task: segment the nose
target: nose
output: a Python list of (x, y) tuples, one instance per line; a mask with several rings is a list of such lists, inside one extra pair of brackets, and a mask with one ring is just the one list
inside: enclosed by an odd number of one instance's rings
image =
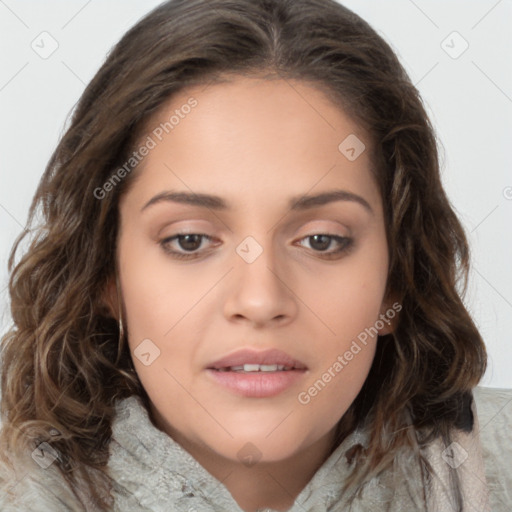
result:
[(228, 295), (224, 305), (224, 315), (230, 322), (248, 322), (258, 326), (273, 324), (285, 325), (293, 319), (297, 312), (297, 298), (293, 291), (294, 285), (291, 273), (282, 260), (279, 261), (267, 244), (256, 259), (252, 261), (235, 254), (235, 268), (231, 275)]

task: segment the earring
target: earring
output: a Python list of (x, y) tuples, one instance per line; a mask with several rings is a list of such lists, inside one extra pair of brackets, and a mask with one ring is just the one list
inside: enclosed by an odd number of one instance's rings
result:
[(116, 365), (120, 359), (122, 352), (124, 344), (124, 326), (123, 322), (122, 313), (121, 296), (119, 291), (120, 289), (118, 274), (116, 268), (116, 287), (118, 307), (118, 315), (119, 321), (118, 319), (119, 330), (118, 349)]
[(120, 341), (124, 339), (124, 328), (122, 319), (120, 316), (119, 321), (119, 339)]

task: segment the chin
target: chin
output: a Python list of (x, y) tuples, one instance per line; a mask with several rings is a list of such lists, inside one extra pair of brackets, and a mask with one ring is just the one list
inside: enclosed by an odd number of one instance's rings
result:
[(256, 425), (247, 425), (247, 428), (228, 429), (234, 438), (225, 441), (227, 442), (219, 443), (218, 437), (210, 440), (204, 440), (212, 449), (224, 457), (234, 460), (240, 460), (245, 455), (252, 455), (261, 459), (261, 462), (277, 462), (291, 457), (297, 452), (315, 442), (317, 439), (310, 439), (303, 425), (299, 426), (295, 429), (291, 429), (289, 424), (285, 428), (284, 424), (275, 423), (274, 427), (270, 428), (263, 427)]

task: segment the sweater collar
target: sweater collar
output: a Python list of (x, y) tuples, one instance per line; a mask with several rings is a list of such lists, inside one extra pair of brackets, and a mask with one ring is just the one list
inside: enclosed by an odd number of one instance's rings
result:
[[(183, 448), (168, 435), (154, 426), (140, 397), (135, 395), (116, 402), (116, 414), (112, 426), (113, 435), (110, 445), (110, 455), (109, 468), (119, 494), (129, 496), (144, 508), (152, 511), (167, 510), (170, 503), (176, 506), (175, 510), (190, 510), (219, 512), (228, 510), (234, 512), (243, 512), (224, 485), (214, 477), (195, 459)], [(340, 483), (344, 481), (352, 469), (345, 454), (357, 444), (365, 444), (366, 439), (362, 432), (356, 430), (341, 443), (317, 471), (298, 496), (289, 512), (302, 512), (310, 510), (329, 510), (339, 501), (341, 494)], [(271, 512), (272, 509), (262, 509)]]

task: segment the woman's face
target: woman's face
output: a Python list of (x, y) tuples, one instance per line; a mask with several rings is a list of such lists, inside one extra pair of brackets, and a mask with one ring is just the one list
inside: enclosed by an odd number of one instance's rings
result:
[[(304, 83), (237, 78), (233, 82), (182, 91), (149, 123), (136, 179), (120, 203), (121, 222), (118, 247), (120, 281), (129, 344), (137, 373), (150, 398), (152, 416), (159, 427), (184, 444), (203, 448), (235, 462), (248, 454), (269, 462), (286, 459), (329, 436), (360, 390), (369, 372), (376, 346), (375, 325), (382, 335), (389, 327), (381, 319), (390, 305), (384, 301), (388, 263), (388, 252), (381, 199), (370, 170), (369, 143), (364, 132), (318, 90)], [(274, 368), (285, 360), (262, 354), (270, 349), (279, 349), (295, 361), (293, 370)], [(251, 351), (227, 366), (244, 368), (219, 371), (227, 363), (214, 363), (243, 349)], [(204, 235), (175, 238), (179, 234)]]

